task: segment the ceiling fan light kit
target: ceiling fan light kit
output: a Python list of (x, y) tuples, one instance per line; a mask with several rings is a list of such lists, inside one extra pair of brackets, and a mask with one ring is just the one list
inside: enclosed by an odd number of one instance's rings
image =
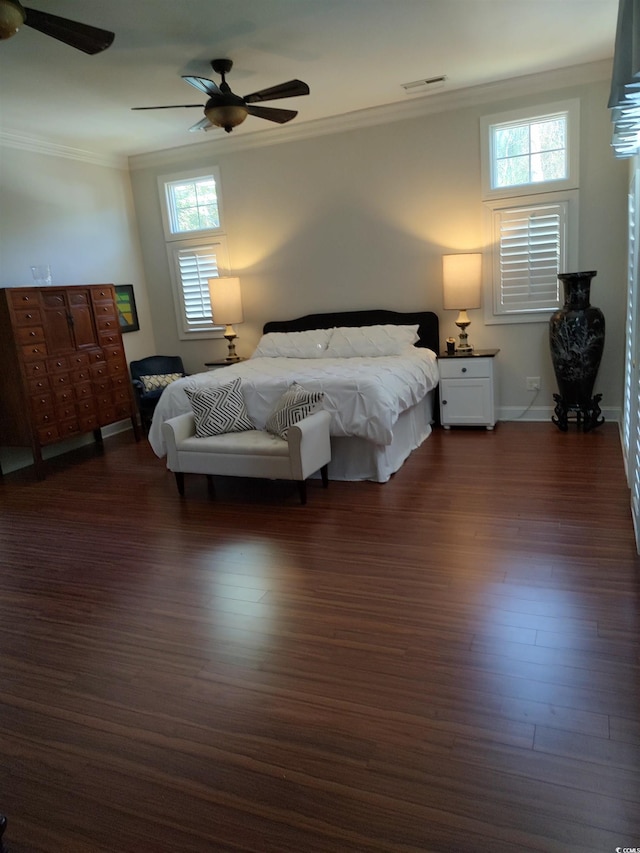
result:
[(0, 5), (0, 39), (4, 40), (10, 38), (15, 35), (23, 24), (25, 19), (22, 8), (18, 4), (10, 2), (2, 2)]
[[(226, 81), (226, 75), (234, 64), (228, 59), (211, 60), (212, 69), (223, 78), (219, 85), (209, 79), (193, 76), (182, 76), (183, 80), (209, 97), (204, 107), (204, 118), (188, 129), (192, 131), (209, 130), (213, 127), (221, 127), (228, 133), (243, 122), (248, 115), (282, 124), (292, 120), (298, 113), (292, 110), (255, 106), (257, 102), (307, 95), (310, 91), (307, 84), (299, 80), (293, 80), (239, 97), (232, 92)], [(201, 103), (144, 107), (134, 107), (133, 110), (165, 109), (202, 107)]]
[(24, 7), (16, 0), (0, 0), (0, 39), (4, 40), (13, 37), (23, 25), (29, 27), (79, 50), (91, 55), (98, 53), (108, 48), (114, 40), (114, 33), (44, 12)]

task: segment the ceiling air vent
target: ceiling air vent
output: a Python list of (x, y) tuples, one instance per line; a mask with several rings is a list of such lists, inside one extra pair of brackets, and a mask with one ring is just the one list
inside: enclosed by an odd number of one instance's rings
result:
[(410, 95), (415, 94), (421, 94), (431, 90), (442, 88), (447, 78), (444, 75), (433, 77), (419, 80), (403, 84), (401, 84), (406, 94)]

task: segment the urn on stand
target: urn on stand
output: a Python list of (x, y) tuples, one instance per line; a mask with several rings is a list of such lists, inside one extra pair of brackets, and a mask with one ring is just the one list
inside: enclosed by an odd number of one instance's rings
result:
[(549, 336), (552, 361), (560, 394), (554, 394), (555, 407), (553, 421), (561, 431), (567, 431), (569, 414), (575, 413), (578, 427), (588, 432), (604, 422), (599, 404), (602, 394), (593, 395), (593, 390), (603, 351), (605, 336), (605, 319), (601, 310), (590, 305), (590, 295), (591, 279), (598, 274), (594, 271), (567, 273), (558, 275), (564, 286), (564, 305), (551, 316), (549, 323)]

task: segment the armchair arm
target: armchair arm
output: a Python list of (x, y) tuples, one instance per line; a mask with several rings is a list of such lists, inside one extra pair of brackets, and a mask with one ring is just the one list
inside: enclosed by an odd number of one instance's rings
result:
[(139, 399), (144, 393), (144, 386), (142, 382), (138, 379), (132, 379), (132, 383), (135, 393)]
[(294, 480), (304, 480), (328, 463), (331, 458), (331, 454), (329, 430), (331, 416), (329, 412), (322, 410), (310, 415), (288, 428), (287, 436), (292, 473)]
[(189, 437), (195, 435), (195, 420), (192, 412), (188, 412), (165, 421), (162, 425), (162, 432), (165, 442), (167, 450), (167, 467), (171, 470), (177, 470), (178, 466), (178, 446), (180, 442)]

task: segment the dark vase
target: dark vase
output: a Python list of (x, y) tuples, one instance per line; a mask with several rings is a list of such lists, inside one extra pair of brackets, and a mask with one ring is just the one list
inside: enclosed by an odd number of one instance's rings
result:
[(593, 395), (593, 390), (603, 351), (605, 336), (605, 319), (601, 310), (590, 305), (591, 279), (597, 275), (596, 271), (559, 274), (564, 287), (564, 305), (550, 317), (549, 330), (551, 356), (560, 394), (554, 394), (555, 412), (552, 421), (563, 431), (567, 430), (569, 413), (575, 412), (577, 424), (586, 432), (604, 422), (599, 405), (602, 395)]

